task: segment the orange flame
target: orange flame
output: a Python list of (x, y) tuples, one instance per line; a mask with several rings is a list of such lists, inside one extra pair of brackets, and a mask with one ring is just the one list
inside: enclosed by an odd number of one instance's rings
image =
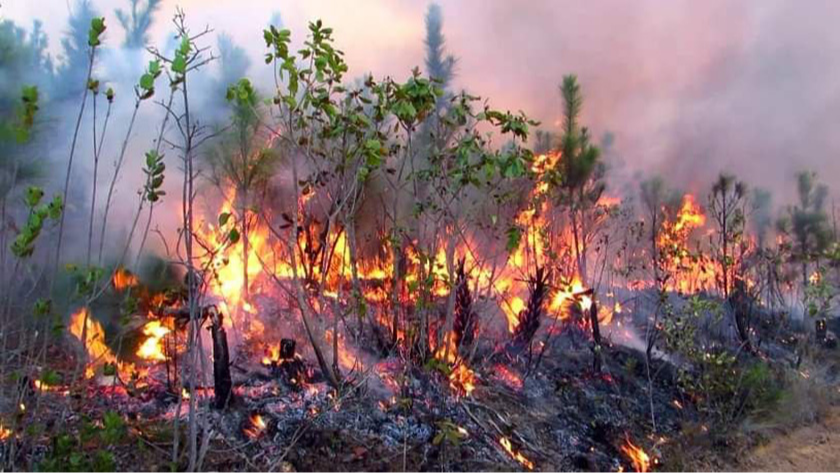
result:
[[(116, 362), (116, 358), (111, 351), (105, 342), (105, 333), (101, 325), (89, 312), (87, 308), (83, 307), (71, 316), (70, 323), (68, 328), (71, 334), (86, 346), (88, 361), (85, 372), (88, 379), (93, 377), (95, 373), (95, 369), (103, 364)], [(83, 336), (87, 339), (83, 342)]]
[(475, 388), (475, 374), (458, 355), (454, 331), (451, 331), (445, 335), (442, 345), (435, 350), (435, 358), (450, 364), (451, 371), (448, 377), (451, 387), (458, 393), (462, 395), (469, 396)]
[(248, 424), (243, 430), (246, 436), (254, 440), (262, 436), (267, 429), (268, 426), (262, 415), (256, 413), (252, 413), (249, 417)]
[(626, 444), (621, 446), (621, 451), (625, 453), (631, 461), (635, 470), (635, 471), (644, 473), (649, 471), (651, 460), (648, 454), (641, 448), (634, 445), (627, 437)]
[(8, 439), (12, 436), (12, 431), (1, 424), (0, 425), (0, 441), (4, 441)]
[(114, 287), (117, 291), (122, 291), (127, 288), (136, 286), (138, 283), (137, 277), (123, 268), (119, 268), (114, 274), (112, 280)]
[(164, 337), (172, 331), (158, 320), (153, 320), (144, 325), (143, 332), (148, 338), (141, 344), (136, 353), (142, 359), (154, 361), (165, 361), (166, 357), (161, 343)]
[(500, 379), (506, 384), (512, 388), (518, 390), (522, 389), (523, 385), (523, 381), (521, 377), (505, 366), (501, 364), (497, 364), (495, 368), (495, 372), (496, 376)]
[(513, 449), (513, 447), (509, 439), (505, 437), (500, 437), (499, 442), (505, 451), (514, 459), (522, 465), (529, 470), (533, 470), (535, 466), (530, 460), (519, 452)]

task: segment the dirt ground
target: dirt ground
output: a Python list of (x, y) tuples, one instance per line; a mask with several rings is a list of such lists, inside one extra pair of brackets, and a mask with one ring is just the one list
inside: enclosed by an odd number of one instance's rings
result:
[(739, 465), (740, 469), (754, 471), (840, 471), (840, 407), (834, 407), (823, 421), (809, 426), (794, 430), (788, 434), (774, 438), (768, 443), (757, 448), (748, 454), (745, 460)]

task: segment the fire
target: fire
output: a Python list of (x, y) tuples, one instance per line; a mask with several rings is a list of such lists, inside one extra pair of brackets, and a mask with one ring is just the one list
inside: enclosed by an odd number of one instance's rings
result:
[[(363, 369), (364, 367), (361, 360), (348, 348), (345, 340), (341, 333), (339, 333), (337, 346), (338, 350), (337, 352), (339, 365), (346, 372)], [(333, 335), (331, 330), (325, 332), (325, 337), (329, 346), (333, 346)]]
[(156, 361), (165, 361), (166, 357), (161, 343), (164, 337), (172, 331), (158, 320), (153, 320), (144, 325), (143, 332), (148, 338), (141, 344), (136, 353), (141, 359)]
[(249, 417), (247, 426), (243, 430), (246, 436), (253, 440), (257, 439), (263, 435), (266, 430), (267, 430), (268, 426), (262, 415), (256, 413), (252, 413)]
[(693, 254), (690, 250), (690, 237), (695, 230), (705, 225), (706, 217), (692, 194), (686, 194), (683, 198), (682, 204), (673, 220), (665, 220), (657, 242), (661, 256), (661, 267), (670, 277), (667, 283), (667, 289), (687, 293), (692, 293), (701, 290), (714, 288), (715, 284), (714, 264), (699, 255)]
[(101, 325), (89, 312), (87, 308), (83, 307), (71, 316), (70, 320), (69, 329), (70, 333), (86, 346), (88, 358), (88, 362), (85, 373), (87, 378), (92, 378), (95, 373), (95, 368), (107, 363), (116, 363), (116, 358), (111, 351), (105, 342), (105, 332)]
[(464, 363), (458, 363), (453, 370), (449, 377), (450, 384), (466, 396), (469, 396), (475, 388), (475, 376), (473, 370), (469, 369)]
[(622, 452), (626, 454), (631, 461), (636, 472), (648, 472), (650, 467), (651, 460), (649, 456), (642, 448), (638, 447), (631, 442), (628, 437), (625, 444), (620, 447)]
[[(204, 242), (204, 246), (210, 249), (203, 257), (202, 265), (212, 270), (214, 274), (209, 289), (213, 295), (223, 300), (222, 310), (230, 315), (226, 322), (237, 317), (237, 311), (241, 309), (244, 313), (253, 313), (254, 309), (250, 301), (246, 300), (245, 294), (249, 294), (262, 271), (263, 263), (271, 264), (273, 258), (266, 258), (273, 253), (267, 244), (268, 230), (260, 221), (249, 226), (247, 238), (248, 249), (247, 262), (245, 256), (245, 235), (240, 235), (240, 240), (233, 245), (229, 245), (225, 237), (226, 233), (220, 230), (216, 225), (208, 223), (197, 228), (197, 237)], [(224, 202), (219, 212), (233, 215), (234, 203), (237, 199), (235, 188), (229, 188), (226, 192)], [(216, 217), (207, 219), (215, 223)]]
[(674, 230), (678, 232), (685, 228), (689, 229), (698, 228), (704, 226), (706, 222), (706, 217), (699, 205), (696, 203), (694, 195), (686, 194), (683, 199), (683, 203), (677, 217), (677, 220), (674, 225)]
[(510, 441), (507, 437), (499, 437), (499, 443), (508, 454), (514, 459), (522, 465), (529, 470), (533, 470), (535, 466), (530, 460), (519, 452), (515, 451)]
[(455, 340), (455, 333), (451, 331), (445, 335), (442, 345), (435, 351), (435, 358), (450, 364), (451, 371), (448, 377), (451, 387), (457, 392), (468, 397), (475, 388), (476, 379), (475, 374), (458, 355)]
[(518, 390), (522, 389), (523, 385), (523, 381), (521, 377), (505, 366), (501, 364), (497, 364), (495, 368), (495, 375), (506, 384), (510, 387), (514, 389)]
[(577, 275), (573, 277), (572, 281), (565, 289), (556, 291), (549, 306), (550, 312), (561, 319), (568, 317), (568, 304), (573, 303), (578, 303), (582, 311), (587, 311), (591, 308), (593, 301), (579, 277)]
[(56, 392), (61, 394), (65, 396), (69, 394), (69, 390), (66, 389), (60, 386), (49, 385), (45, 383), (39, 379), (35, 379), (33, 384), (38, 391), (45, 392)]
[(0, 425), (0, 441), (4, 441), (10, 438), (11, 438), (13, 432), (12, 431), (1, 424)]
[(127, 288), (136, 286), (138, 283), (137, 277), (123, 268), (119, 268), (114, 274), (112, 280), (114, 287), (117, 291), (122, 291)]
[(282, 362), (280, 355), (280, 346), (275, 344), (276, 345), (271, 345), (265, 350), (265, 354), (260, 363), (266, 366), (276, 365)]

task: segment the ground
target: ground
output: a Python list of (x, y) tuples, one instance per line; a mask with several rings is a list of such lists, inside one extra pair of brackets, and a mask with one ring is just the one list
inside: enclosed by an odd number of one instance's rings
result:
[(756, 448), (747, 455), (745, 459), (739, 466), (741, 470), (760, 471), (837, 471), (840, 466), (840, 407), (834, 407), (826, 417), (820, 422), (794, 430), (788, 434), (779, 436)]

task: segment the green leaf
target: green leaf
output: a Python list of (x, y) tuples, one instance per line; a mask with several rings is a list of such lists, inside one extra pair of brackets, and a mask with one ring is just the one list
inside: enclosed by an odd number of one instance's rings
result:
[(102, 34), (106, 30), (105, 21), (104, 17), (96, 17), (91, 20), (90, 28), (88, 32), (88, 42), (89, 46), (94, 47), (99, 46), (101, 43), (100, 38)]
[(29, 186), (26, 191), (25, 201), (28, 207), (33, 208), (37, 206), (40, 202), (45, 192), (40, 187), (34, 186)]
[(507, 239), (506, 246), (508, 253), (512, 253), (517, 250), (520, 244), (522, 236), (521, 229), (516, 226), (512, 226), (507, 229), (506, 235)]
[(189, 54), (191, 50), (191, 46), (190, 42), (189, 37), (185, 35), (182, 38), (179, 48), (177, 52), (181, 55), (185, 57)]
[(224, 212), (219, 215), (219, 219), (218, 219), (220, 227), (225, 226), (228, 221), (231, 215), (229, 212)]
[(149, 73), (146, 73), (141, 76), (139, 83), (140, 87), (145, 90), (151, 90), (154, 86), (154, 76)]
[(185, 74), (186, 70), (186, 58), (182, 55), (176, 55), (172, 62), (171, 67), (172, 71), (179, 75)]

